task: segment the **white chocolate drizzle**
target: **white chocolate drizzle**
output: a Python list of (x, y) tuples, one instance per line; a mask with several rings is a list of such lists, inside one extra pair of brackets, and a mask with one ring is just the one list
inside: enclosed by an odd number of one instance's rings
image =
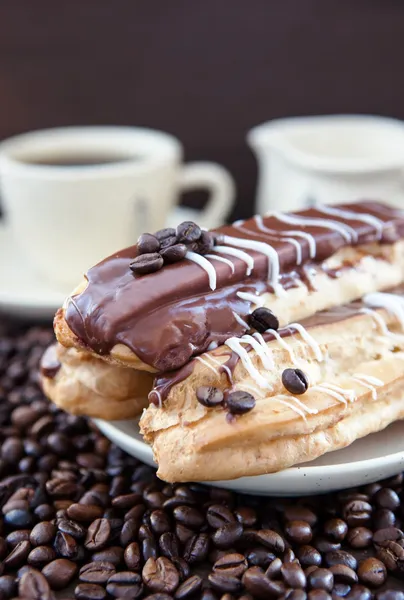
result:
[(218, 342), (214, 341), (213, 341), (208, 345), (207, 350), (208, 352), (217, 348), (218, 346)]
[(274, 397), (274, 400), (279, 402), (283, 404), (301, 416), (305, 421), (306, 419), (305, 413), (310, 414), (317, 414), (318, 410), (314, 408), (309, 407), (297, 398), (294, 396), (290, 396), (281, 394)]
[(280, 221), (288, 224), (300, 226), (312, 226), (321, 227), (333, 230), (340, 234), (347, 243), (352, 243), (357, 241), (358, 235), (355, 229), (345, 224), (329, 219), (316, 218), (301, 216), (294, 216), (278, 212), (274, 212), (270, 215)]
[(256, 224), (257, 228), (261, 231), (272, 234), (276, 236), (282, 237), (286, 235), (289, 236), (299, 237), (306, 240), (309, 246), (309, 254), (310, 258), (315, 258), (316, 254), (316, 241), (313, 235), (306, 232), (291, 230), (280, 232), (274, 229), (269, 228), (264, 225), (263, 221), (263, 217), (260, 215), (255, 215), (254, 217)]
[(253, 337), (257, 339), (263, 348), (270, 362), (271, 366), (270, 368), (272, 368), (275, 366), (271, 351), (268, 345), (265, 341), (263, 337), (260, 332), (254, 332)]
[(376, 387), (384, 385), (380, 379), (371, 376), (356, 373), (352, 377), (352, 379), (371, 391), (372, 399), (375, 400), (377, 399), (377, 391)]
[(286, 341), (280, 336), (278, 332), (272, 329), (268, 329), (265, 333), (271, 333), (278, 342), (288, 353), (290, 357), (292, 363), (296, 366), (298, 365), (297, 360), (292, 349)]
[(320, 205), (316, 204), (315, 209), (326, 214), (348, 220), (354, 220), (366, 223), (374, 227), (377, 232), (378, 238), (379, 240), (383, 234), (383, 230), (385, 223), (380, 219), (372, 215), (368, 214), (357, 213), (353, 211), (340, 209), (332, 206), (324, 205)]
[(261, 361), (263, 366), (266, 370), (270, 370), (273, 366), (273, 361), (271, 356), (268, 352), (268, 348), (266, 344), (261, 344), (260, 340), (255, 338), (250, 335), (245, 335), (240, 339), (240, 343), (245, 343), (250, 345), (254, 349), (256, 353), (259, 357)]
[(212, 264), (203, 256), (199, 254), (195, 253), (191, 251), (187, 251), (185, 258), (197, 264), (205, 270), (208, 276), (209, 282), (209, 286), (213, 292), (216, 288), (217, 280), (216, 271)]
[(235, 270), (234, 264), (230, 260), (220, 256), (214, 255), (216, 254), (205, 254), (205, 258), (207, 258), (214, 259), (218, 261), (227, 264), (230, 268), (233, 275)]
[(244, 383), (244, 382), (237, 385), (237, 389), (242, 389), (238, 386), (241, 386), (252, 392), (261, 398), (265, 397), (264, 396), (263, 392), (256, 387), (250, 384)]
[(322, 384), (320, 385), (312, 386), (310, 391), (318, 391), (329, 395), (336, 399), (339, 402), (347, 406), (347, 401), (344, 396), (336, 391), (329, 388), (327, 384)]
[(319, 345), (316, 341), (300, 323), (293, 323), (288, 326), (289, 329), (294, 329), (298, 331), (303, 339), (311, 348), (318, 362), (323, 362), (324, 358), (323, 354)]
[(246, 276), (250, 276), (252, 271), (254, 268), (254, 259), (247, 253), (239, 249), (233, 248), (226, 246), (218, 245), (214, 247), (215, 252), (222, 254), (226, 254), (234, 256), (244, 261), (247, 265)]
[(223, 236), (223, 240), (226, 245), (234, 246), (238, 246), (241, 248), (249, 249), (264, 254), (268, 259), (268, 279), (277, 295), (281, 295), (285, 292), (278, 282), (280, 272), (279, 257), (277, 251), (269, 244), (250, 239), (245, 239), (228, 236)]
[(262, 307), (265, 303), (265, 302), (261, 297), (256, 295), (252, 293), (244, 292), (237, 292), (236, 294), (240, 299), (248, 301), (260, 307)]
[(334, 384), (330, 383), (326, 382), (328, 383), (322, 383), (321, 385), (338, 393), (345, 397), (350, 402), (351, 402), (355, 401), (356, 397), (354, 390), (350, 389), (348, 390)]
[(250, 328), (247, 322), (239, 315), (234, 311), (232, 311), (232, 313), (236, 321), (247, 330)]
[[(254, 234), (255, 237), (260, 237), (266, 239), (271, 238), (269, 239), (274, 239), (279, 241), (279, 236), (266, 233), (266, 234), (254, 232), (246, 227), (243, 227), (242, 224), (238, 225), (236, 224), (232, 224), (239, 230), (248, 234)], [(283, 237), (282, 241), (289, 243), (295, 247), (296, 253), (296, 264), (300, 265), (302, 261), (302, 250), (301, 246), (298, 241), (292, 238), (288, 237)]]
[(364, 296), (362, 300), (368, 306), (374, 308), (384, 308), (389, 313), (394, 315), (399, 322), (404, 331), (404, 298), (393, 294), (378, 292), (374, 293), (370, 293)]
[(235, 337), (231, 337), (226, 340), (225, 343), (230, 349), (238, 355), (243, 365), (249, 374), (255, 381), (259, 386), (265, 389), (271, 389), (269, 382), (264, 378), (256, 368), (253, 363), (249, 354), (243, 347), (240, 339)]
[[(304, 421), (307, 421), (307, 418), (305, 412), (298, 407), (294, 406), (290, 401), (291, 397), (285, 396), (284, 398), (276, 397), (275, 400), (279, 403), (285, 406), (294, 412), (301, 416)], [(283, 399), (285, 398), (289, 398), (287, 400)]]

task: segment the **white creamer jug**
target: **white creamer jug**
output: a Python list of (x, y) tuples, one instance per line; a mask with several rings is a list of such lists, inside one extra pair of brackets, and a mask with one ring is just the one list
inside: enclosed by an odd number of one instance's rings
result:
[(259, 176), (257, 194), (257, 212), (262, 214), (270, 210), (295, 210), (317, 202), (335, 204), (366, 198), (383, 200), (404, 209), (404, 122), (390, 118), (362, 115), (334, 115), (330, 116), (296, 117), (270, 121), (251, 129), (246, 139), (258, 158)]

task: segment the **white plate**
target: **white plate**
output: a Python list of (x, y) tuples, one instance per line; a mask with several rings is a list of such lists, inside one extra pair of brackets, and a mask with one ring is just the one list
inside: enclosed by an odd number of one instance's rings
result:
[(0, 224), (0, 311), (24, 318), (43, 319), (53, 318), (56, 311), (62, 304), (69, 290), (63, 291), (56, 290), (36, 276), (28, 266), (16, 247), (13, 239), (9, 232), (4, 229)]
[[(383, 431), (368, 436), (341, 450), (326, 454), (314, 461), (278, 473), (217, 482), (206, 482), (207, 484), (230, 489), (241, 493), (278, 496), (295, 496), (329, 492), (365, 484), (389, 477), (404, 470), (404, 421), (393, 424)], [(108, 422), (95, 418), (96, 424), (104, 435), (125, 451), (149, 465), (154, 465), (151, 448), (143, 440), (140, 434), (137, 420), (117, 421)]]

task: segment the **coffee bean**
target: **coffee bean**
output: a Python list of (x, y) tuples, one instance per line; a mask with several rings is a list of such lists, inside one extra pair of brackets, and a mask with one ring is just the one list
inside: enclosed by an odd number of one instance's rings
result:
[(76, 503), (70, 505), (67, 509), (67, 514), (70, 519), (81, 522), (88, 523), (98, 518), (102, 517), (103, 512), (101, 507), (96, 505), (83, 505)]
[(332, 597), (325, 591), (321, 589), (314, 589), (309, 592), (307, 598), (309, 600), (332, 600)]
[(388, 570), (393, 572), (397, 571), (400, 572), (404, 572), (404, 550), (400, 544), (396, 542), (392, 541), (388, 541), (378, 548), (377, 552), (377, 556), (386, 566)]
[(185, 545), (183, 556), (184, 559), (191, 564), (202, 562), (206, 557), (208, 553), (209, 547), (209, 536), (205, 533), (200, 533), (202, 534), (197, 534), (192, 537), (188, 541)]
[(263, 571), (258, 567), (250, 567), (244, 574), (242, 578), (242, 583), (246, 590), (255, 598), (264, 600), (275, 597), (276, 598), (282, 595), (285, 591), (285, 586), (283, 582), (277, 581), (272, 581), (266, 577)]
[(349, 527), (354, 527), (366, 525), (370, 520), (372, 511), (372, 507), (367, 501), (354, 499), (347, 502), (343, 508), (344, 519), (347, 523)]
[(88, 550), (98, 550), (106, 545), (110, 537), (111, 531), (111, 527), (109, 521), (104, 518), (100, 518), (102, 519), (97, 519), (91, 523), (88, 529), (84, 544)]
[(318, 520), (318, 516), (310, 509), (304, 506), (294, 504), (284, 507), (283, 514), (285, 521), (304, 521), (308, 523), (312, 528), (316, 525)]
[(266, 549), (261, 547), (256, 547), (258, 548), (254, 548), (246, 553), (246, 557), (248, 561), (249, 566), (259, 566), (266, 569), (271, 562), (276, 558), (274, 554), (270, 552)]
[(184, 581), (177, 589), (174, 596), (175, 600), (185, 600), (189, 598), (194, 597), (196, 593), (200, 591), (202, 586), (202, 581), (201, 577), (197, 575), (193, 575)]
[(51, 544), (55, 536), (56, 532), (56, 528), (54, 524), (49, 521), (44, 521), (34, 526), (29, 536), (29, 540), (33, 546), (41, 546)]
[(159, 230), (153, 235), (158, 239), (159, 243), (168, 238), (177, 236), (176, 235), (176, 230), (173, 228), (165, 228), (163, 229)]
[(56, 558), (56, 552), (52, 547), (48, 546), (37, 546), (30, 552), (27, 558), (28, 564), (36, 568), (41, 568)]
[(113, 574), (109, 579), (106, 587), (108, 594), (116, 598), (124, 597), (129, 598), (137, 598), (142, 594), (143, 590), (142, 578), (139, 574), (129, 571), (124, 571)]
[(381, 592), (377, 593), (376, 598), (376, 600), (404, 600), (404, 593), (403, 591), (395, 590), (388, 590)]
[(333, 574), (335, 582), (340, 583), (344, 583), (352, 585), (358, 582), (358, 577), (354, 570), (342, 564), (338, 564), (330, 567), (329, 569)]
[(23, 529), (29, 527), (33, 524), (33, 516), (29, 510), (15, 508), (15, 509), (11, 510), (6, 514), (4, 518), (4, 522), (8, 525), (15, 528)]
[(217, 529), (222, 526), (228, 523), (237, 521), (234, 514), (225, 506), (218, 504), (214, 504), (208, 507), (206, 515), (208, 523), (212, 528)]
[(139, 254), (146, 254), (158, 252), (160, 247), (160, 243), (158, 239), (153, 235), (148, 233), (144, 233), (138, 238), (137, 245), (138, 250)]
[(16, 464), (23, 457), (24, 453), (24, 448), (22, 442), (19, 438), (13, 437), (9, 437), (4, 440), (1, 446), (0, 453), (1, 458), (7, 463)]
[(244, 573), (248, 566), (246, 558), (242, 554), (234, 553), (226, 554), (217, 560), (213, 566), (213, 571), (219, 573), (236, 577), (241, 577), (243, 573)]
[(200, 386), (196, 391), (196, 396), (199, 403), (206, 407), (214, 407), (222, 404), (224, 398), (223, 394), (221, 390), (217, 388), (209, 386)]
[(243, 528), (241, 524), (237, 522), (228, 523), (219, 528), (214, 532), (212, 536), (212, 540), (215, 546), (219, 548), (226, 549), (232, 547), (241, 537), (243, 532)]
[(19, 542), (24, 541), (29, 541), (30, 537), (30, 530), (17, 530), (9, 533), (6, 538), (6, 542), (9, 547), (14, 548)]
[(176, 521), (187, 527), (191, 529), (199, 529), (203, 525), (204, 521), (204, 517), (200, 511), (195, 508), (185, 505), (176, 507), (173, 511), (173, 515)]
[(42, 573), (45, 577), (53, 590), (59, 590), (65, 588), (73, 579), (77, 571), (77, 565), (73, 562), (64, 558), (60, 558), (52, 561), (42, 569)]
[(379, 560), (375, 558), (367, 558), (359, 563), (358, 570), (358, 575), (360, 580), (367, 585), (374, 587), (379, 587), (385, 582), (387, 575), (386, 568), (384, 564)]
[(388, 546), (388, 542), (392, 541), (397, 542), (404, 539), (404, 533), (399, 529), (395, 527), (387, 527), (389, 528), (380, 529), (374, 532), (373, 537), (373, 543), (378, 546), (384, 547)]
[(160, 254), (163, 259), (165, 263), (174, 263), (183, 260), (188, 250), (187, 246), (184, 244), (175, 243), (172, 245), (170, 245), (160, 250)]
[(129, 509), (138, 504), (142, 502), (142, 495), (135, 493), (129, 494), (123, 494), (116, 497), (112, 499), (112, 503), (111, 503), (114, 508), (125, 510)]
[(112, 563), (101, 561), (93, 561), (93, 562), (86, 564), (80, 569), (79, 573), (79, 577), (80, 581), (87, 583), (93, 583), (102, 584), (106, 583), (112, 575), (116, 573), (115, 567)]
[(111, 546), (99, 551), (92, 554), (92, 561), (111, 562), (114, 566), (118, 566), (123, 561), (124, 553), (123, 548), (116, 546)]
[(148, 274), (155, 272), (161, 269), (164, 263), (164, 261), (160, 254), (156, 253), (151, 253), (149, 254), (143, 254), (138, 256), (131, 262), (129, 266), (133, 273), (137, 275), (141, 275)]
[(320, 567), (311, 572), (308, 577), (308, 583), (310, 589), (320, 589), (328, 592), (332, 590), (334, 583), (334, 577), (332, 573), (329, 569), (322, 568)]
[(256, 532), (255, 537), (256, 541), (261, 544), (275, 553), (280, 553), (284, 552), (285, 548), (285, 543), (281, 536), (277, 532), (270, 530), (263, 529)]
[(387, 509), (394, 510), (400, 506), (400, 499), (397, 493), (393, 490), (389, 488), (381, 488), (374, 496), (374, 500), (379, 507)]
[(85, 528), (81, 525), (72, 520), (65, 518), (63, 518), (57, 521), (57, 526), (58, 530), (64, 533), (68, 534), (76, 540), (80, 540), (84, 538), (86, 534)]
[(304, 589), (306, 585), (306, 576), (303, 570), (298, 563), (288, 563), (281, 566), (281, 573), (285, 583), (289, 587), (295, 589)]
[(131, 570), (135, 571), (139, 570), (141, 563), (141, 557), (139, 545), (137, 542), (131, 542), (126, 548), (124, 552), (124, 560), (127, 567)]
[(302, 590), (298, 589), (292, 590), (294, 589), (289, 589), (283, 597), (282, 595), (282, 600), (307, 600), (307, 593)]
[(106, 590), (100, 585), (97, 584), (81, 583), (76, 586), (74, 591), (76, 600), (105, 600), (107, 596)]
[(279, 323), (278, 319), (271, 310), (265, 307), (259, 307), (254, 310), (248, 317), (248, 324), (259, 332), (263, 333), (269, 329), (277, 331), (279, 327)]
[(6, 557), (3, 562), (4, 566), (9, 569), (15, 569), (21, 566), (26, 560), (31, 550), (31, 546), (29, 541), (20, 541)]
[(226, 405), (230, 413), (234, 415), (243, 414), (248, 412), (254, 408), (256, 403), (255, 398), (249, 393), (241, 390), (230, 393), (226, 396)]
[(322, 559), (321, 554), (313, 547), (308, 545), (304, 545), (299, 547), (296, 551), (296, 555), (300, 563), (303, 567), (312, 566), (320, 566)]
[(161, 557), (156, 560), (153, 558), (149, 558), (143, 568), (142, 573), (142, 578), (145, 585), (153, 592), (160, 592), (171, 593), (175, 591), (179, 583), (179, 575), (177, 570), (171, 561), (165, 557)]
[(161, 551), (163, 555), (170, 559), (175, 558), (173, 557), (178, 557), (180, 553), (179, 548), (179, 541), (175, 534), (171, 532), (165, 532), (160, 536), (159, 541), (159, 546)]
[(371, 530), (367, 528), (363, 527), (356, 527), (349, 530), (346, 539), (347, 543), (353, 548), (368, 548), (371, 544), (373, 535)]
[(34, 569), (31, 569), (24, 573), (19, 582), (18, 588), (19, 596), (29, 598), (35, 600), (51, 600), (53, 597), (48, 582), (41, 572)]
[(249, 507), (240, 507), (234, 511), (237, 520), (245, 527), (250, 528), (255, 526), (258, 518), (256, 512), (253, 508)]
[(212, 573), (207, 576), (212, 587), (216, 590), (221, 593), (236, 593), (242, 589), (242, 585), (239, 579), (235, 577), (218, 573)]
[(346, 523), (341, 519), (335, 518), (329, 520), (325, 522), (324, 527), (324, 532), (327, 537), (333, 541), (342, 542), (345, 538), (348, 531), (348, 527)]
[(309, 384), (307, 377), (303, 371), (299, 369), (288, 368), (283, 371), (282, 376), (282, 382), (284, 386), (291, 394), (298, 395), (304, 394), (307, 391)]
[(382, 508), (376, 511), (373, 516), (373, 521), (374, 529), (379, 530), (377, 529), (382, 529), (392, 527), (394, 527), (396, 523), (396, 518), (395, 514), (391, 510)]
[(54, 547), (58, 555), (61, 557), (72, 559), (76, 558), (78, 554), (78, 546), (76, 541), (73, 537), (66, 533), (58, 531), (55, 537)]
[(326, 566), (330, 567), (334, 565), (338, 565), (341, 564), (346, 566), (353, 570), (357, 570), (357, 561), (355, 557), (350, 553), (342, 550), (333, 551), (329, 552), (325, 555), (325, 562)]
[(150, 517), (150, 525), (153, 531), (158, 535), (165, 533), (170, 531), (170, 521), (168, 516), (162, 509), (158, 509), (151, 512)]
[(191, 221), (185, 221), (177, 226), (176, 233), (177, 238), (179, 242), (186, 244), (198, 241), (202, 235), (202, 231), (198, 225)]
[(303, 521), (290, 521), (285, 524), (285, 532), (289, 539), (293, 542), (300, 544), (307, 544), (311, 541), (312, 537), (312, 531), (310, 526), (307, 522)]

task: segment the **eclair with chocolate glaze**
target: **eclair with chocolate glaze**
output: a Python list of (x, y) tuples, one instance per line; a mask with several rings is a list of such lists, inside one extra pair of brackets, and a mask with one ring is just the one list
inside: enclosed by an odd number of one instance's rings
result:
[(156, 373), (164, 373), (181, 367), (210, 348), (222, 345), (230, 336), (241, 337), (250, 330), (249, 316), (258, 306), (270, 308), (276, 315), (281, 326), (307, 317), (318, 311), (349, 302), (369, 293), (386, 289), (401, 283), (404, 277), (404, 213), (377, 202), (363, 202), (340, 206), (318, 206), (291, 214), (273, 213), (264, 217), (256, 217), (224, 227), (210, 234), (199, 231), (199, 240), (193, 228), (160, 233), (152, 253), (141, 255), (139, 245), (128, 248), (108, 258), (89, 270), (85, 279), (68, 299), (55, 317), (55, 330), (58, 339), (63, 346), (85, 351), (113, 364)]
[(42, 359), (40, 371), (40, 382), (45, 393), (57, 406), (74, 415), (82, 415), (109, 420), (129, 419), (137, 416), (148, 404), (147, 396), (151, 389), (153, 380), (152, 376), (148, 373), (111, 365), (88, 353), (71, 348), (67, 349), (59, 344), (55, 344), (46, 351)]
[(344, 447), (363, 436), (382, 429), (395, 420), (404, 418), (404, 286), (385, 293), (369, 293), (361, 301), (321, 312), (312, 317), (276, 330), (229, 338), (224, 345), (194, 358), (189, 364), (178, 371), (156, 379), (150, 406), (143, 414), (140, 424), (145, 440), (151, 444), (159, 468), (158, 475), (168, 482), (222, 480), (273, 472), (314, 459), (327, 452)]

